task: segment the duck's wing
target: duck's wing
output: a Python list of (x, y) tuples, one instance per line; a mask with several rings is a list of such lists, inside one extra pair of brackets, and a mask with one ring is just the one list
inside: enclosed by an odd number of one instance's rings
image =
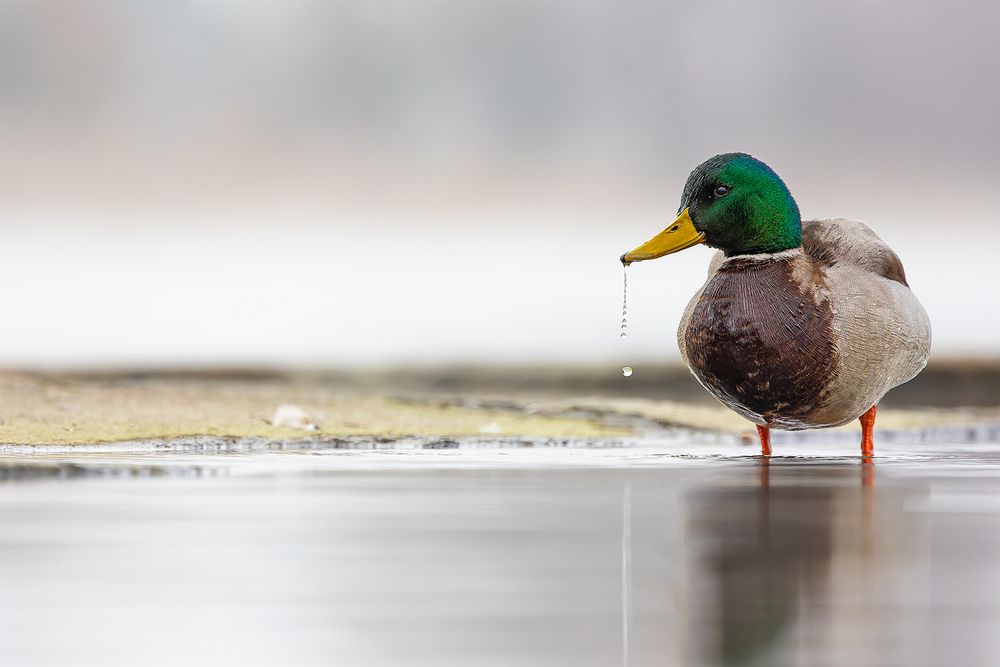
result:
[(885, 242), (880, 239), (870, 227), (859, 221), (842, 218), (821, 219), (802, 222), (802, 244), (805, 252), (819, 264), (830, 267), (840, 264), (858, 268), (908, 286), (902, 264), (898, 256)]
[(838, 368), (827, 394), (826, 415), (818, 419), (832, 424), (860, 414), (879, 402), (886, 392), (916, 376), (927, 363), (931, 342), (931, 328), (925, 310), (907, 284), (902, 264), (896, 253), (866, 225), (858, 221), (838, 218), (802, 223), (803, 246), (806, 253), (821, 270), (818, 294), (823, 294), (832, 304), (834, 338), (839, 357)]

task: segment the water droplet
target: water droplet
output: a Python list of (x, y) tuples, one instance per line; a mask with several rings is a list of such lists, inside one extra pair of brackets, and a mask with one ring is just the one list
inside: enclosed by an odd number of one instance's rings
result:
[(624, 377), (630, 377), (633, 373), (633, 368), (629, 366), (626, 366), (622, 368), (622, 373)]

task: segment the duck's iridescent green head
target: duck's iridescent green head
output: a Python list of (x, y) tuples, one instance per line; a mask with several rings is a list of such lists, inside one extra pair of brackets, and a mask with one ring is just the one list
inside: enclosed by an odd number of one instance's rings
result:
[(716, 156), (699, 165), (690, 175), (684, 187), (677, 220), (653, 239), (622, 256), (623, 264), (655, 258), (701, 243), (723, 250), (727, 256), (776, 252), (797, 247), (801, 244), (801, 220), (797, 205), (781, 178), (763, 162), (743, 153), (730, 153)]
[(727, 255), (770, 253), (797, 247), (801, 244), (801, 221), (797, 205), (782, 179), (766, 164), (746, 154), (732, 153), (713, 157), (696, 168), (689, 177), (685, 185), (679, 210), (688, 209), (696, 230), (705, 233), (705, 244), (724, 250)]

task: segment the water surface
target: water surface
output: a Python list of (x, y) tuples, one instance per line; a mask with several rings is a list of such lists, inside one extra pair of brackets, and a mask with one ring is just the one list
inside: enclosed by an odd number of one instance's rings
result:
[(5, 455), (0, 460), (0, 653), (10, 665), (478, 665), (515, 666), (702, 665), (987, 665), (1000, 663), (1000, 445), (884, 445), (877, 463), (866, 467), (839, 445), (785, 444), (784, 455), (765, 462), (735, 445), (527, 447), (462, 446), (375, 450), (318, 448), (212, 454), (184, 452)]

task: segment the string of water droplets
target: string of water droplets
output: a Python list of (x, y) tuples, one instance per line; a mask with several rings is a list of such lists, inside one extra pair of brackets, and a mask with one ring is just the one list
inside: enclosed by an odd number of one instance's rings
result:
[(620, 336), (622, 338), (627, 337), (628, 333), (627, 316), (627, 266), (623, 268), (623, 301), (622, 316), (620, 330), (621, 331)]
[[(620, 338), (624, 338), (628, 336), (627, 313), (627, 265), (623, 269), (623, 299), (622, 316), (620, 330)], [(629, 377), (632, 375), (633, 371), (632, 367), (628, 366), (624, 366), (622, 369), (622, 373), (624, 377)]]

